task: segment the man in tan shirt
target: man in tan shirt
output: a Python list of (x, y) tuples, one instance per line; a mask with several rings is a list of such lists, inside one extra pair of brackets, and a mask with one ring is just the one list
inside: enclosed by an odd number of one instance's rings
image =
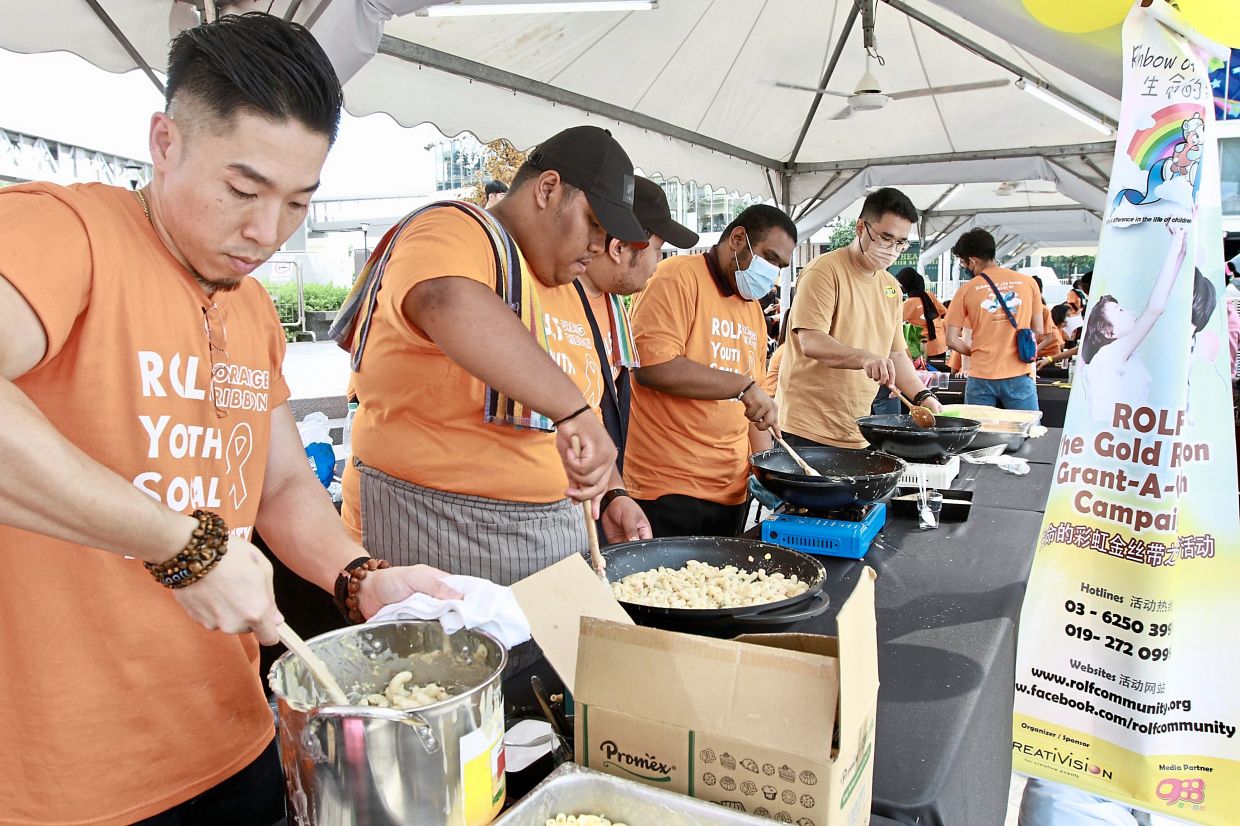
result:
[(790, 313), (788, 346), (779, 379), (781, 431), (791, 444), (805, 446), (820, 444), (852, 448), (866, 448), (855, 419), (868, 415), (878, 386), (897, 387), (913, 400), (938, 412), (941, 405), (919, 379), (907, 354), (903, 333), (902, 294), (898, 281), (886, 270), (909, 245), (907, 238), (918, 216), (912, 202), (897, 189), (883, 188), (869, 195), (863, 205), (852, 245), (816, 257), (801, 274)]

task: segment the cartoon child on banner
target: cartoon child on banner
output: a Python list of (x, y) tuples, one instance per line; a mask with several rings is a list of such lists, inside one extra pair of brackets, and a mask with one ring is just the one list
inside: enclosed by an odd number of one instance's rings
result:
[(1152, 377), (1137, 350), (1161, 316), (1178, 275), (1182, 270), (1187, 251), (1186, 228), (1179, 224), (1167, 224), (1172, 238), (1165, 261), (1145, 307), (1139, 316), (1123, 307), (1113, 295), (1103, 295), (1092, 304), (1081, 339), (1080, 356), (1082, 367), (1079, 371), (1085, 386), (1091, 419), (1103, 422), (1111, 420), (1115, 402), (1121, 400), (1135, 407), (1145, 405)]
[[(1136, 131), (1128, 149), (1128, 155), (1142, 169), (1148, 170), (1144, 189), (1126, 188), (1119, 192), (1112, 205), (1112, 214), (1125, 202), (1137, 206), (1152, 204), (1167, 198), (1188, 208), (1195, 202), (1200, 182), (1200, 165), (1206, 125), (1199, 106), (1181, 103), (1166, 107), (1153, 114), (1154, 126)], [(1164, 189), (1165, 185), (1173, 183), (1187, 184), (1178, 188)]]
[[(1113, 295), (1104, 295), (1091, 307), (1081, 342), (1082, 375), (1092, 420), (1104, 422), (1111, 419), (1115, 401), (1122, 401), (1137, 407), (1146, 405), (1151, 378), (1137, 350), (1161, 316), (1186, 256), (1186, 232), (1183, 225), (1167, 225), (1173, 237), (1165, 262), (1143, 311), (1138, 317), (1122, 306)], [(1210, 334), (1200, 336), (1217, 308), (1217, 290), (1199, 269), (1194, 269), (1193, 300), (1191, 314), (1192, 329), (1189, 349), (1200, 361), (1215, 362), (1219, 349), (1217, 338)]]

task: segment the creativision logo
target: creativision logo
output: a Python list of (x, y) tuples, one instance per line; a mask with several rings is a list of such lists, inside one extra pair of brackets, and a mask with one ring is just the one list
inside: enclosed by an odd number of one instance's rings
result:
[(671, 772), (675, 771), (675, 767), (659, 760), (655, 755), (648, 753), (643, 755), (631, 754), (621, 750), (613, 740), (607, 740), (600, 744), (599, 748), (604, 757), (603, 767), (614, 767), (633, 777), (650, 782), (663, 783), (671, 783)]

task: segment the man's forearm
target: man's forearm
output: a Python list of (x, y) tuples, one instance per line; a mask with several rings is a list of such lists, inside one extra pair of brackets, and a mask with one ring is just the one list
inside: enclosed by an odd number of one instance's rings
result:
[(16, 385), (0, 377), (0, 454), (5, 460), (4, 473), (0, 474), (0, 523), (67, 541), (151, 562), (164, 562), (183, 548), (198, 523), (191, 517), (175, 512), (135, 487), (132, 483), (87, 455), (66, 439)]
[(846, 346), (830, 335), (817, 330), (798, 329), (793, 331), (800, 343), (802, 352), (808, 357), (821, 362), (826, 366), (837, 369), (864, 369), (867, 364), (875, 359), (876, 355), (870, 352)]
[(895, 382), (897, 387), (911, 400), (919, 393), (927, 389), (925, 385), (917, 375), (915, 367), (905, 351), (892, 351), (891, 356), (895, 369)]
[(723, 400), (737, 397), (754, 379), (748, 376), (707, 366), (678, 355), (669, 361), (656, 365), (637, 368), (634, 372), (634, 378), (644, 387), (684, 398), (703, 400)]
[(947, 329), (947, 344), (949, 348), (963, 355), (967, 356), (971, 355), (971, 347), (964, 339), (961, 333), (962, 328), (950, 326)]

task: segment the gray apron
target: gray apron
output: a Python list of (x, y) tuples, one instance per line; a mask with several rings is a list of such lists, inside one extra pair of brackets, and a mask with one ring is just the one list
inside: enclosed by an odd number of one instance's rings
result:
[(363, 547), (373, 556), (397, 565), (427, 564), (451, 573), (485, 578), (502, 585), (510, 585), (575, 553), (587, 553), (588, 539), (579, 503), (567, 499), (547, 504), (522, 503), (440, 491), (401, 480), (353, 459), (360, 475), (360, 506)]

